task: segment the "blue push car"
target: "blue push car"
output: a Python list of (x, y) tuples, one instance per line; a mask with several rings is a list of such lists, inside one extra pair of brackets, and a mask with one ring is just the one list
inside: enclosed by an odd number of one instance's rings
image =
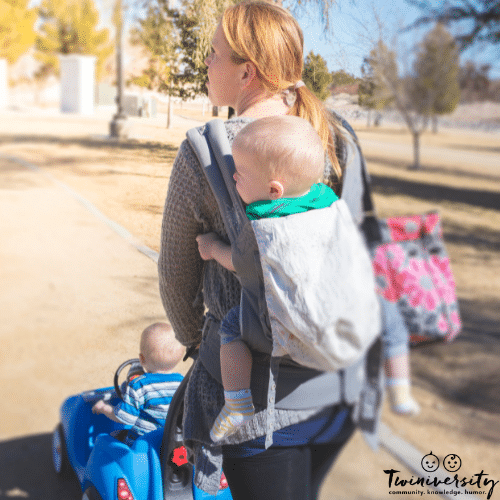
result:
[[(104, 399), (115, 405), (122, 396), (118, 380), (123, 369), (129, 365), (127, 380), (138, 373), (141, 367), (136, 358), (122, 364), (115, 373), (114, 386), (85, 392), (66, 399), (60, 409), (61, 421), (53, 433), (52, 449), (53, 463), (56, 472), (63, 476), (76, 476), (83, 491), (82, 500), (198, 500), (215, 498), (196, 488), (193, 482), (193, 466), (187, 461), (186, 451), (182, 444), (181, 429), (183, 398), (189, 374), (182, 380), (172, 400), (164, 429), (158, 429), (138, 438), (130, 447), (117, 438), (120, 433), (126, 432), (129, 427), (112, 421), (105, 416), (92, 414), (92, 407), (99, 399)], [(216, 500), (232, 500), (226, 479), (223, 474)]]

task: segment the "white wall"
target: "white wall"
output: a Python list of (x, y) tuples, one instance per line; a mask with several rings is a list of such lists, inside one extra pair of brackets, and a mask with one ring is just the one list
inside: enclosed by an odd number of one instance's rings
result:
[(73, 55), (68, 55), (60, 56), (61, 70), (61, 111), (67, 113), (94, 114), (95, 67), (95, 56)]

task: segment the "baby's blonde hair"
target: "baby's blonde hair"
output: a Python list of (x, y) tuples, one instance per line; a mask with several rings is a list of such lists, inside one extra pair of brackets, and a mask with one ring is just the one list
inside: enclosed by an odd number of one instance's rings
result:
[(295, 116), (283, 115), (268, 117), (253, 121), (244, 127), (236, 137), (233, 143), (233, 148), (254, 155), (256, 160), (255, 168), (266, 174), (267, 180), (279, 180), (285, 188), (285, 196), (289, 190), (304, 191), (320, 180), (324, 172), (325, 154), (321, 139), (316, 131), (308, 121)]
[(167, 372), (173, 369), (180, 361), (184, 355), (185, 349), (176, 339), (171, 326), (166, 323), (157, 322), (147, 327), (142, 333), (140, 343), (140, 351), (145, 360), (149, 371), (154, 372)]

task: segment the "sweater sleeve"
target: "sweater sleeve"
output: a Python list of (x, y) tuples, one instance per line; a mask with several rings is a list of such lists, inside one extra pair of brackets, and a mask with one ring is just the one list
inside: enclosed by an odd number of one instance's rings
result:
[(203, 187), (195, 166), (198, 162), (186, 139), (181, 145), (172, 170), (163, 215), (158, 266), (160, 295), (168, 318), (179, 341), (186, 346), (195, 345), (201, 343), (201, 328), (204, 309), (201, 291), (202, 284), (203, 262), (197, 249), (196, 236), (203, 232), (203, 223), (199, 216), (200, 210), (198, 204), (203, 198)]

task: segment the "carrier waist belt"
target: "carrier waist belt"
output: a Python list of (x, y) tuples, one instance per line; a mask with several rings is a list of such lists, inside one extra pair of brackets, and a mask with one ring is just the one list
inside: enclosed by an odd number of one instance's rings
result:
[[(274, 405), (275, 409), (300, 410), (333, 405), (343, 402), (347, 404), (354, 404), (358, 399), (361, 385), (360, 381), (364, 378), (363, 359), (353, 366), (341, 371), (331, 372), (321, 372), (304, 367), (284, 364), (279, 365), (279, 378), (276, 390), (276, 400)], [(220, 323), (209, 316), (204, 324), (202, 341), (199, 351), (199, 358), (211, 376), (222, 384), (220, 364), (220, 338), (218, 334)], [(270, 367), (269, 362), (264, 362), (254, 357), (251, 376), (251, 390), (254, 403), (263, 407), (267, 407), (268, 388)]]

